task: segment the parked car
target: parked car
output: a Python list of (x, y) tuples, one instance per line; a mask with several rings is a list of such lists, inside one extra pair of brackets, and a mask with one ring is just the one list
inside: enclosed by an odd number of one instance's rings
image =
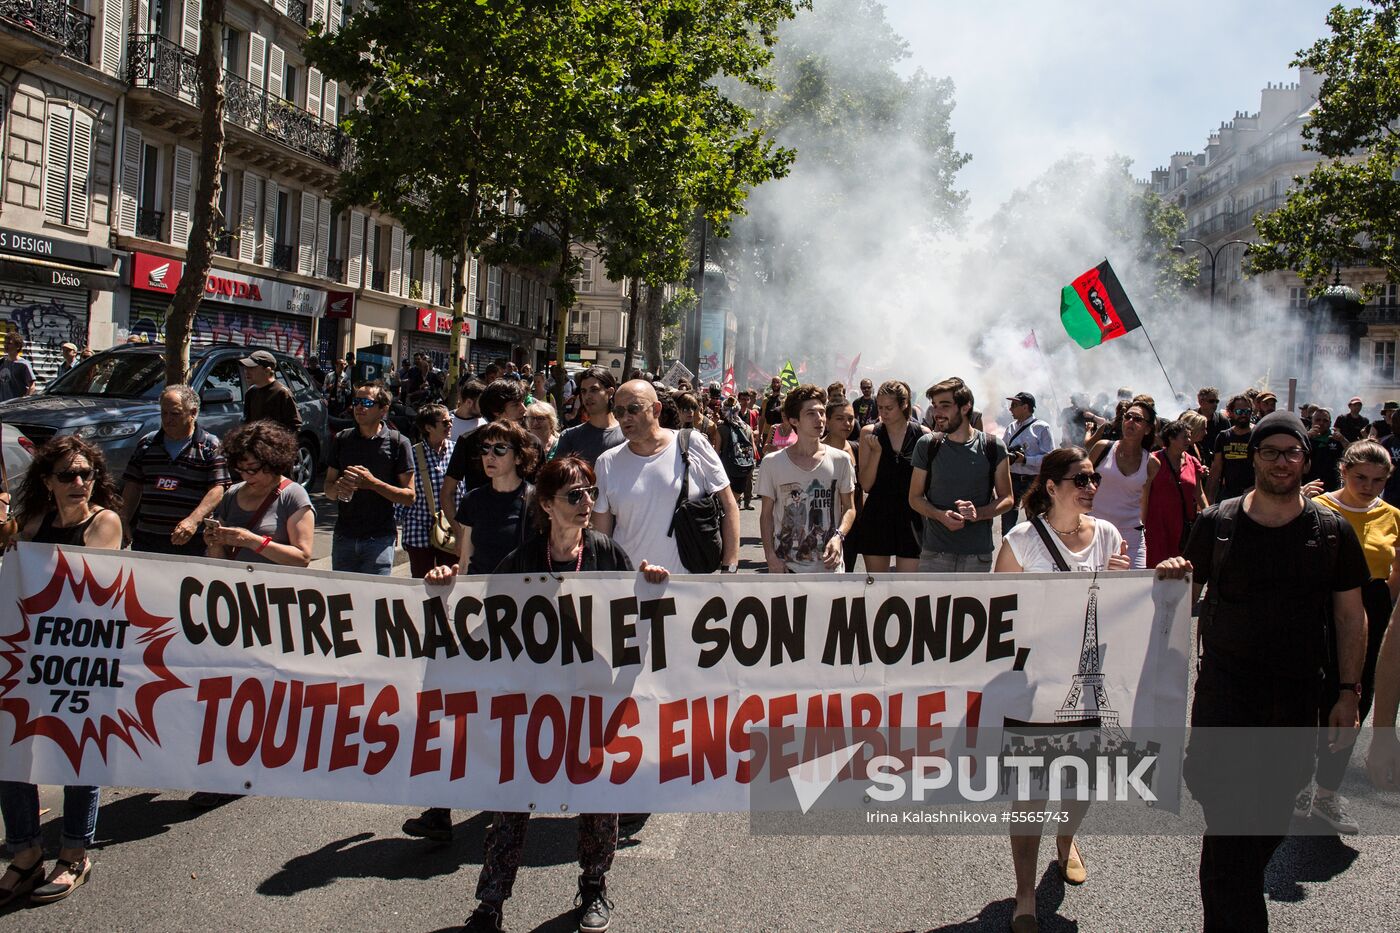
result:
[[(0, 422), (4, 422), (7, 441), (15, 430), (31, 443), (38, 446), (57, 434), (75, 434), (100, 445), (115, 476), (120, 477), (140, 438), (159, 428), (159, 396), (165, 385), (164, 347), (159, 344), (123, 345), (95, 355), (48, 383), (43, 393), (0, 403)], [(219, 345), (191, 350), (191, 386), (201, 398), (200, 426), (222, 438), (243, 421), (244, 374), (239, 361), (250, 351), (241, 346)], [(309, 488), (329, 446), (326, 401), (299, 360), (274, 350), (279, 366), (278, 376), (292, 391), (303, 421), (293, 479)]]
[(26, 439), (14, 431), (5, 431), (0, 439), (0, 453), (3, 457), (8, 491), (12, 496), (16, 495), (32, 460), (31, 451), (26, 445)]

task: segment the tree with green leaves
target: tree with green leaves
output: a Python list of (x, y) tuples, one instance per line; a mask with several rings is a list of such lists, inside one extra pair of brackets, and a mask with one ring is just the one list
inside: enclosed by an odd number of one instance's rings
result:
[(1281, 209), (1254, 219), (1262, 241), (1247, 251), (1250, 271), (1293, 270), (1319, 293), (1339, 267), (1368, 266), (1383, 269), (1389, 282), (1400, 282), (1400, 0), (1371, 0), (1364, 7), (1334, 7), (1326, 20), (1332, 34), (1299, 53), (1293, 63), (1323, 75), (1318, 102), (1303, 130), (1306, 146), (1324, 157), (1291, 192)]

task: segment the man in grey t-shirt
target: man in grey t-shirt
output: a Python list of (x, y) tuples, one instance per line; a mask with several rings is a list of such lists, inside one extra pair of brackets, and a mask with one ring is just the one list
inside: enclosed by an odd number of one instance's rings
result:
[(991, 572), (993, 541), (992, 520), (1013, 506), (1012, 489), (1007, 451), (1001, 440), (971, 427), (972, 392), (961, 379), (955, 377), (936, 384), (929, 391), (936, 433), (921, 438), (914, 449), (909, 505), (925, 519), (920, 573)]
[(579, 385), (585, 420), (579, 424), (566, 430), (560, 435), (553, 457), (557, 459), (567, 456), (576, 456), (592, 464), (606, 451), (627, 442), (611, 409), (616, 387), (616, 379), (608, 369), (594, 366), (582, 374)]

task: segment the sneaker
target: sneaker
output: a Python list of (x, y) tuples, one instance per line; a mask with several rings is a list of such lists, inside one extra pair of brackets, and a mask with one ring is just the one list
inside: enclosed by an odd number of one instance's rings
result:
[(606, 897), (606, 884), (604, 878), (592, 879), (585, 875), (579, 878), (579, 890), (575, 900), (576, 914), (578, 918), (577, 933), (605, 933), (609, 929), (612, 904)]
[(1348, 800), (1337, 793), (1326, 797), (1318, 796), (1312, 801), (1312, 813), (1314, 817), (1329, 825), (1332, 829), (1341, 834), (1352, 835), (1359, 833), (1359, 825), (1347, 811)]
[(502, 913), (500, 907), (484, 901), (479, 903), (477, 907), (462, 928), (461, 933), (503, 933)]
[(1313, 799), (1314, 794), (1312, 786), (1310, 785), (1297, 795), (1293, 808), (1293, 817), (1300, 819), (1307, 819), (1310, 815), (1312, 811)]
[(453, 837), (453, 828), (449, 809), (443, 808), (429, 808), (419, 815), (406, 821), (402, 826), (402, 831), (408, 835), (440, 842), (450, 842)]

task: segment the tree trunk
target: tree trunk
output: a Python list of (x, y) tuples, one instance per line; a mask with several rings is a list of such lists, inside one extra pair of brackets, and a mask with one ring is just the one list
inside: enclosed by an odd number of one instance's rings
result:
[(567, 275), (572, 257), (570, 248), (571, 232), (568, 224), (564, 224), (557, 231), (560, 242), (560, 262), (556, 286), (557, 307), (558, 318), (556, 324), (556, 349), (553, 393), (556, 411), (563, 411), (563, 394), (566, 377), (565, 362), (567, 332), (569, 316), (572, 305), (564, 302), (563, 297), (566, 292)]
[(646, 307), (643, 316), (645, 323), (643, 338), (644, 350), (650, 371), (658, 377), (663, 374), (662, 342), (664, 322), (662, 316), (662, 307), (664, 303), (664, 286), (649, 286)]
[(447, 382), (449, 388), (446, 396), (454, 408), (458, 402), (461, 377), (460, 359), (462, 351), (463, 335), (470, 297), (466, 294), (470, 278), (470, 262), (473, 251), (473, 245), (468, 233), (474, 226), (478, 212), (477, 205), (478, 183), (474, 174), (468, 182), (468, 215), (465, 219), (454, 278), (453, 299), (453, 320), (450, 337), (450, 355)]
[(192, 324), (203, 297), (212, 261), (215, 235), (214, 221), (218, 211), (225, 137), (224, 124), (225, 99), (221, 64), (223, 22), (226, 0), (205, 0), (202, 8), (200, 47), (196, 61), (201, 112), (201, 141), (199, 168), (183, 273), (166, 315), (165, 329), (166, 351), (166, 385), (178, 385), (187, 383)]
[(625, 340), (625, 348), (624, 363), (620, 382), (629, 379), (633, 366), (635, 349), (637, 341), (637, 319), (638, 315), (640, 280), (634, 276), (631, 281), (630, 308), (629, 318)]

